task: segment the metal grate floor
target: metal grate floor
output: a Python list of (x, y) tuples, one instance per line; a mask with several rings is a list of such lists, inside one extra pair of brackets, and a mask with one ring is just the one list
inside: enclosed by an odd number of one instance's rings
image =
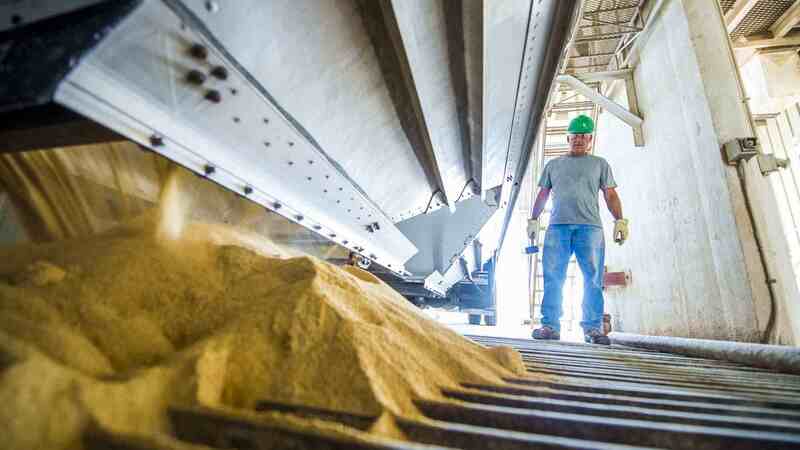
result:
[[(628, 449), (636, 448), (759, 449), (800, 448), (800, 376), (783, 374), (722, 361), (687, 357), (620, 346), (604, 346), (469, 336), (485, 346), (509, 345), (520, 351), (531, 376), (507, 379), (500, 385), (465, 384), (441, 390), (447, 401), (420, 399), (416, 402), (425, 419), (397, 419), (398, 428), (413, 442), (360, 442), (272, 427), (230, 412), (193, 408), (172, 408), (169, 413), (176, 436), (183, 441), (218, 448), (258, 449), (276, 448), (377, 449), (427, 448), (504, 449)], [(334, 423), (352, 430), (367, 430), (379, 418), (263, 401), (256, 411), (275, 411)], [(126, 440), (96, 430), (85, 438), (87, 448), (122, 449), (171, 448)]]

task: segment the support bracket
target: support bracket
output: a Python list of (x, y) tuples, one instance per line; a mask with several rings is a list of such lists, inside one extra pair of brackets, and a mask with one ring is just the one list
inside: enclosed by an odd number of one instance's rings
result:
[[(568, 75), (561, 75), (556, 79), (560, 83), (566, 84), (596, 104), (606, 109), (631, 127), (633, 131), (635, 147), (644, 147), (643, 121), (639, 107), (635, 84), (631, 69), (623, 70), (582, 74), (578, 76)], [(587, 83), (602, 81), (607, 81), (620, 79), (625, 81), (627, 98), (630, 110), (622, 106), (588, 86)]]

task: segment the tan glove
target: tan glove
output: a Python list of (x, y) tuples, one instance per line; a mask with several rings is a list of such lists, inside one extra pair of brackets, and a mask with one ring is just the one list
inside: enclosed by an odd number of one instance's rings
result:
[(527, 234), (532, 243), (536, 244), (538, 234), (540, 227), (538, 219), (528, 219), (527, 230)]
[(615, 225), (613, 234), (613, 238), (615, 242), (621, 245), (627, 240), (629, 236), (628, 219), (619, 219), (615, 221)]

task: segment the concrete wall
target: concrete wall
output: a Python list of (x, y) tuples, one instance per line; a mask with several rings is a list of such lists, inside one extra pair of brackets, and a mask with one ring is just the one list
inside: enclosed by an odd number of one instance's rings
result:
[(800, 58), (794, 50), (784, 52), (761, 54), (748, 58), (740, 70), (759, 138), (764, 152), (791, 161), (790, 168), (762, 176), (756, 176), (756, 182), (752, 183), (752, 191), (761, 233), (765, 238), (765, 244), (770, 270), (776, 280), (774, 287), (780, 299), (777, 303), (776, 342), (790, 342), (800, 335), (800, 241), (800, 159), (797, 154), (800, 149), (800, 74)]
[[(769, 315), (769, 296), (734, 168), (726, 167), (721, 159), (720, 144), (735, 136), (751, 135), (746, 111), (742, 108), (732, 59), (727, 50), (727, 38), (716, 2), (665, 0), (662, 9), (646, 34), (640, 37), (638, 57), (633, 59), (640, 107), (645, 120), (644, 130), (646, 147), (633, 147), (631, 129), (605, 111), (599, 119), (596, 154), (605, 157), (612, 166), (619, 185), (625, 216), (631, 220), (631, 240), (623, 246), (609, 245), (607, 263), (610, 271), (627, 270), (632, 271), (632, 282), (628, 287), (607, 291), (607, 310), (613, 314), (617, 330), (637, 333), (758, 342)], [(615, 99), (624, 104), (622, 88)]]

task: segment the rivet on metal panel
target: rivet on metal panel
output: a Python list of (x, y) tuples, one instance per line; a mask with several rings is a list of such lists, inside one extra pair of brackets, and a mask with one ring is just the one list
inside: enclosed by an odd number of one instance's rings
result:
[(198, 70), (192, 70), (187, 73), (186, 79), (189, 83), (197, 85), (202, 85), (206, 79), (206, 75)]
[(210, 72), (211, 75), (220, 80), (225, 80), (228, 78), (229, 74), (227, 69), (223, 66), (214, 66)]
[(208, 51), (206, 47), (201, 44), (195, 44), (190, 47), (190, 55), (198, 59), (205, 60), (208, 55)]
[(238, 123), (240, 123), (240, 118), (238, 117), (233, 117), (233, 122)]
[(376, 255), (374, 254), (370, 254), (369, 257), (374, 260), (378, 259)]
[(164, 145), (164, 141), (162, 136), (155, 134), (154, 134), (149, 137), (150, 144), (154, 147), (159, 147)]
[(274, 210), (275, 208), (276, 210), (281, 208), (283, 206), (280, 203), (276, 202), (274, 202), (272, 206), (273, 206)]
[(313, 160), (309, 160), (308, 163), (308, 164), (312, 165), (310, 164), (313, 164)]
[(205, 165), (204, 168), (204, 172), (206, 175), (210, 175), (214, 173), (216, 169), (215, 168), (214, 166), (209, 165)]
[(288, 161), (288, 165), (291, 166), (294, 164), (293, 161)]
[(207, 11), (211, 13), (215, 13), (219, 11), (219, 4), (215, 1), (214, 1), (209, 0), (205, 2), (205, 7)]
[(328, 236), (331, 238), (336, 238), (337, 235), (333, 233)]
[(325, 189), (324, 188), (323, 193), (328, 193), (328, 191), (329, 190)]
[(268, 147), (272, 144), (268, 141), (267, 141), (263, 143), (265, 144), (264, 145), (267, 147)]
[(305, 218), (301, 215), (296, 215), (295, 218), (297, 221), (301, 221)]
[(347, 245), (349, 241), (347, 240), (343, 240), (342, 243), (343, 245)]
[(312, 180), (312, 177), (307, 177), (307, 180), (310, 181)]
[(289, 141), (288, 144), (290, 147), (294, 146), (294, 142), (293, 141)]
[(230, 88), (229, 90), (232, 95), (236, 95), (238, 94), (238, 90), (235, 88)]
[(318, 225), (313, 225), (313, 229), (319, 231), (317, 230), (321, 230), (322, 227)]
[(243, 188), (245, 194), (248, 195), (252, 193), (253, 191), (252, 187), (248, 186), (245, 186), (244, 189)]
[(370, 233), (374, 233), (375, 231), (372, 225), (368, 225), (364, 228)]
[(220, 92), (216, 90), (208, 90), (205, 96), (205, 99), (214, 103), (220, 103), (222, 99), (221, 96)]
[(22, 24), (22, 18), (20, 15), (16, 14), (15, 14), (11, 16), (11, 23), (14, 25), (19, 25), (21, 22)]

